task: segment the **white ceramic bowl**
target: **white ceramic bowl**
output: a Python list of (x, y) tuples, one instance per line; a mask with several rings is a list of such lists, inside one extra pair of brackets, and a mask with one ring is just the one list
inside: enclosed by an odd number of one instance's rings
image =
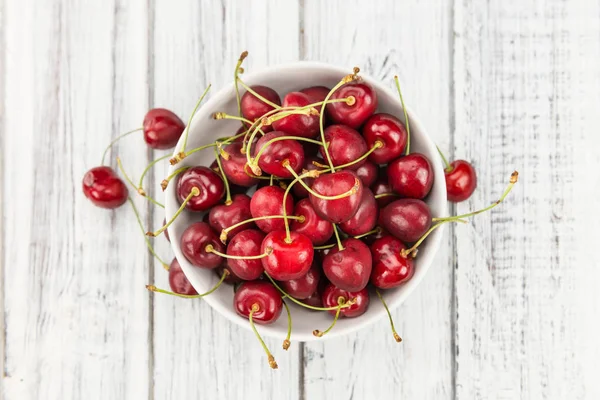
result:
[[(260, 84), (268, 86), (277, 91), (282, 98), (288, 92), (311, 86), (321, 85), (332, 87), (352, 70), (321, 63), (309, 62), (297, 62), (272, 67), (244, 75), (244, 80), (248, 85)], [(211, 97), (197, 112), (191, 123), (187, 150), (212, 142), (218, 137), (234, 135), (239, 126), (239, 122), (228, 120), (215, 120), (210, 117), (215, 111), (224, 111), (233, 115), (238, 112), (233, 82)], [(434, 144), (427, 134), (425, 128), (413, 112), (408, 110), (411, 128), (411, 151), (425, 154), (432, 161), (435, 177), (433, 187), (426, 200), (434, 216), (445, 216), (447, 211), (445, 180), (442, 166)], [(206, 270), (192, 266), (183, 255), (180, 246), (181, 235), (190, 224), (202, 219), (202, 213), (185, 212), (168, 228), (172, 248), (186, 275), (198, 293), (206, 292), (219, 281), (213, 270)], [(390, 310), (398, 307), (419, 284), (429, 268), (442, 239), (442, 229), (436, 229), (421, 246), (415, 265), (415, 274), (410, 281), (398, 288), (382, 291)], [(293, 319), (292, 341), (324, 340), (311, 335), (314, 329), (323, 329), (330, 325), (332, 318), (327, 312), (310, 311), (289, 302)], [(341, 318), (326, 339), (354, 332), (385, 316), (386, 312), (375, 294), (372, 292), (370, 306), (365, 314), (357, 318)], [(231, 285), (223, 285), (214, 293), (204, 298), (214, 309), (234, 323), (250, 330), (248, 320), (236, 314), (233, 307), (233, 291)], [(378, 111), (393, 114), (404, 122), (404, 115), (397, 93), (390, 91), (391, 82), (381, 83), (362, 74), (362, 78), (376, 89), (379, 101)], [(169, 173), (183, 166), (210, 165), (214, 159), (214, 153), (210, 148), (189, 156), (176, 166), (171, 167)], [(287, 320), (284, 309), (281, 317), (273, 324), (259, 326), (261, 334), (281, 339), (286, 338)], [(166, 215), (169, 220), (179, 207), (175, 192), (176, 185), (173, 181), (166, 190)], [(176, 148), (178, 152), (182, 144), (181, 139)]]

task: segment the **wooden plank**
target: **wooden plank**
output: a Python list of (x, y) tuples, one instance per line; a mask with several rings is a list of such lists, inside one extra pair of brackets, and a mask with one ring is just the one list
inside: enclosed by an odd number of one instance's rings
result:
[(600, 326), (600, 295), (596, 287), (600, 276), (595, 228), (600, 222), (599, 214), (594, 212), (600, 190), (597, 172), (600, 162), (594, 152), (600, 144), (596, 131), (600, 123), (600, 49), (598, 45), (600, 4), (590, 1), (517, 1), (500, 2), (457, 1), (455, 9), (455, 63), (454, 74), (456, 114), (455, 154), (474, 161), (480, 177), (480, 186), (470, 201), (458, 208), (463, 211), (485, 205), (498, 198), (513, 169), (521, 171), (521, 181), (505, 204), (467, 226), (456, 227), (458, 261), (456, 273), (457, 309), (457, 398), (464, 399), (600, 399), (597, 377), (600, 346), (595, 334)]
[(4, 75), (5, 67), (6, 50), (5, 39), (5, 4), (4, 0), (0, 0), (0, 45), (3, 49), (0, 53), (0, 93), (2, 93), (0, 104), (0, 393), (4, 393), (3, 385), (5, 370), (5, 349), (6, 345), (5, 336), (6, 324), (5, 326), (4, 289), (4, 249), (5, 245), (4, 238), (5, 223), (4, 214), (4, 199), (6, 191), (4, 185), (4, 153), (5, 151), (4, 138), (6, 134), (5, 125), (5, 73)]
[[(371, 327), (348, 337), (305, 345), (305, 398), (364, 399), (404, 398), (425, 399), (443, 399), (452, 397), (451, 307), (452, 273), (448, 240), (441, 249), (431, 270), (421, 285), (401, 307), (393, 312), (397, 327), (405, 340), (401, 345), (393, 341), (387, 319), (383, 319)], [(384, 1), (375, 6), (361, 1), (329, 1), (325, 2), (306, 0), (303, 11), (304, 19), (303, 55), (306, 59), (327, 62), (351, 67), (357, 65), (366, 73), (384, 81), (393, 87), (393, 76), (397, 74), (403, 83), (403, 93), (408, 103), (423, 120), (435, 140), (444, 148), (449, 144), (449, 44), (450, 20), (449, 9), (428, 2), (410, 1)], [(414, 23), (423, 20), (428, 23)]]
[[(250, 2), (212, 1), (203, 2), (156, 0), (154, 37), (155, 105), (171, 108), (187, 119), (199, 96), (209, 83), (213, 84), (212, 94), (231, 81), (237, 58), (244, 49), (250, 52), (245, 69), (251, 71), (272, 64), (298, 59), (297, 2), (257, 1)], [(298, 399), (300, 358), (299, 343), (293, 343), (288, 353), (282, 351), (280, 340), (265, 340), (276, 356), (279, 367), (277, 371), (270, 370), (263, 351), (252, 332), (235, 326), (214, 311), (204, 302), (156, 296), (154, 300), (155, 309), (154, 350), (156, 358), (154, 377), (154, 395), (156, 399), (208, 398), (231, 399), (235, 398)], [(156, 265), (156, 284), (164, 287), (168, 285), (166, 272)], [(171, 254), (164, 241), (157, 239), (157, 249), (162, 254)], [(157, 172), (155, 183), (156, 189), (164, 175)], [(162, 221), (162, 213), (156, 212), (155, 225)]]
[[(84, 172), (98, 163), (104, 147), (119, 133), (140, 125), (146, 106), (146, 28), (144, 18), (146, 2), (142, 0), (131, 1), (77, 2), (7, 3), (5, 13), (6, 53), (4, 143), (4, 167), (5, 267), (4, 271), (6, 335), (6, 355), (3, 386), (5, 399), (103, 399), (144, 398), (148, 396), (148, 295), (143, 287), (147, 274), (147, 258), (144, 243), (127, 206), (113, 213), (96, 208), (81, 194), (81, 180)], [(141, 168), (147, 161), (140, 136), (117, 147), (130, 170)]]

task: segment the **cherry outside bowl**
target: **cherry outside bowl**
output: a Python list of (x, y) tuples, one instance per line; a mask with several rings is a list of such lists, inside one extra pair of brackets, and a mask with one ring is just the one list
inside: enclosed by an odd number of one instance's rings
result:
[[(282, 97), (289, 92), (312, 86), (324, 85), (331, 88), (344, 76), (351, 72), (353, 68), (343, 68), (322, 63), (308, 62), (298, 62), (263, 69), (253, 73), (244, 73), (244, 81), (250, 85), (262, 84), (273, 88)], [(361, 317), (340, 319), (333, 330), (324, 339), (312, 335), (313, 329), (323, 329), (331, 323), (331, 316), (326, 312), (309, 311), (289, 302), (293, 319), (292, 341), (305, 341), (322, 340), (344, 335), (357, 331), (387, 315), (373, 291), (369, 309)], [(209, 99), (197, 112), (191, 123), (187, 150), (212, 142), (218, 137), (234, 135), (239, 127), (239, 122), (228, 120), (215, 120), (211, 117), (214, 112), (223, 111), (233, 115), (238, 112), (234, 87), (231, 83), (217, 92), (213, 92)], [(432, 161), (435, 178), (433, 187), (426, 201), (435, 217), (447, 216), (447, 200), (443, 168), (434, 144), (417, 116), (407, 108), (411, 126), (411, 151), (425, 154)], [(218, 282), (218, 277), (213, 270), (200, 269), (191, 265), (182, 254), (180, 239), (185, 229), (192, 223), (202, 219), (202, 213), (184, 212), (168, 229), (172, 248), (184, 272), (198, 293), (206, 292)], [(397, 308), (420, 283), (429, 268), (440, 245), (444, 229), (436, 229), (419, 248), (419, 254), (415, 261), (415, 273), (412, 279), (401, 287), (382, 292), (390, 310)], [(251, 329), (248, 320), (236, 314), (233, 305), (233, 286), (223, 285), (217, 291), (203, 299), (217, 311), (236, 324)], [(361, 77), (377, 90), (379, 101), (378, 112), (391, 113), (404, 122), (404, 114), (396, 91), (391, 89), (394, 81), (382, 83), (361, 73)], [(183, 166), (210, 165), (214, 158), (214, 152), (208, 149), (193, 154), (169, 169), (169, 173)], [(283, 314), (274, 324), (259, 326), (260, 334), (284, 340), (287, 329), (287, 320)], [(165, 193), (167, 220), (171, 218), (179, 207), (174, 184), (170, 184)], [(175, 149), (175, 154), (181, 150), (183, 135)]]

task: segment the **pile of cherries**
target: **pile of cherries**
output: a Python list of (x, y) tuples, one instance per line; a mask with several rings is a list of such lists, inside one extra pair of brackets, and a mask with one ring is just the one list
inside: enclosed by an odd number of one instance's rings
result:
[[(184, 257), (195, 267), (214, 270), (222, 279), (207, 293), (197, 294), (175, 258), (168, 267), (171, 292), (148, 285), (149, 290), (195, 298), (211, 294), (224, 282), (234, 284), (233, 306), (240, 316), (247, 318), (266, 352), (271, 368), (277, 365), (253, 324), (270, 324), (277, 320), (285, 307), (288, 317), (288, 334), (283, 347), (288, 349), (291, 330), (291, 317), (285, 299), (315, 311), (327, 311), (335, 318), (326, 330), (313, 332), (317, 337), (326, 334), (340, 317), (353, 318), (366, 313), (372, 292), (385, 304), (379, 291), (399, 287), (414, 276), (418, 247), (433, 230), (446, 222), (464, 222), (463, 218), (485, 211), (500, 203), (517, 181), (516, 171), (511, 178), (511, 183), (500, 200), (485, 209), (459, 216), (440, 218), (433, 217), (425, 201), (435, 180), (431, 162), (423, 153), (410, 152), (410, 126), (408, 116), (404, 110), (404, 122), (394, 115), (378, 112), (378, 97), (374, 88), (359, 77), (357, 68), (333, 87), (313, 86), (285, 94), (282, 101), (279, 94), (267, 86), (248, 86), (240, 79), (241, 65), (247, 53), (243, 53), (234, 69), (239, 115), (216, 112), (213, 118), (237, 120), (242, 124), (236, 133), (195, 149), (186, 149), (187, 138), (170, 162), (174, 165), (196, 151), (212, 149), (216, 158), (211, 166), (180, 167), (162, 182), (163, 191), (173, 180), (181, 207), (160, 229), (146, 234), (153, 237), (163, 232), (183, 212), (204, 212), (204, 220), (189, 225), (179, 240)], [(88, 171), (83, 180), (83, 192), (95, 205), (115, 209), (129, 199), (127, 186), (110, 167), (102, 166)], [(142, 130), (147, 144), (154, 149), (173, 148), (185, 131), (184, 123), (169, 110), (153, 109), (145, 116)], [(477, 181), (474, 167), (461, 159), (449, 164), (443, 156), (448, 199), (455, 202), (467, 200), (476, 188)], [(142, 187), (144, 174), (156, 163), (170, 157), (164, 156), (150, 164), (136, 185), (122, 172), (135, 191), (161, 207)], [(394, 338), (400, 340), (391, 322)], [(397, 77), (396, 84), (404, 108)], [(239, 86), (246, 90), (240, 97)], [(147, 238), (149, 250), (156, 256)]]

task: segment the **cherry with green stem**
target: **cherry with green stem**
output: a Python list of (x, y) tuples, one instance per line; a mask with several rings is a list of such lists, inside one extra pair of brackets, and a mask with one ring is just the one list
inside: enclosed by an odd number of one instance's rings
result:
[(384, 307), (388, 316), (394, 338), (396, 342), (400, 343), (402, 340), (401, 338), (396, 331), (392, 317), (389, 309), (386, 303), (378, 289), (375, 289), (375, 291), (380, 300)]
[(436, 146), (439, 153), (445, 165), (444, 173), (446, 184), (446, 188), (448, 200), (452, 202), (459, 202), (467, 200), (473, 193), (477, 186), (477, 174), (471, 163), (460, 159), (449, 163), (440, 149)]
[(160, 293), (179, 297), (184, 298), (192, 299), (193, 298), (201, 298), (209, 295), (216, 291), (221, 285), (227, 277), (230, 271), (224, 270), (223, 274), (217, 284), (207, 292), (200, 294), (193, 295), (189, 295), (181, 294), (173, 292), (158, 288), (153, 285), (146, 285), (146, 289), (152, 292)]

